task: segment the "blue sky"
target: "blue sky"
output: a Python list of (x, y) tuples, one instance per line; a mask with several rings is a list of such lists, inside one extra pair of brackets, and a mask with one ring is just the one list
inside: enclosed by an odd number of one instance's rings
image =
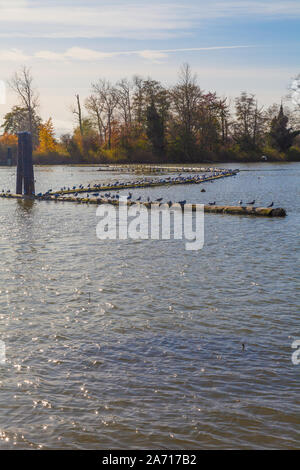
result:
[[(88, 95), (91, 83), (101, 77), (105, 77), (113, 81), (126, 76), (130, 77), (134, 74), (153, 77), (168, 85), (176, 82), (178, 70), (182, 63), (188, 62), (196, 73), (201, 87), (232, 98), (244, 90), (257, 94), (259, 101), (267, 105), (279, 100), (286, 95), (291, 78), (300, 72), (299, 56), (300, 0), (227, 0), (145, 1), (101, 0), (0, 0), (0, 55), (1, 79), (5, 80), (22, 65), (30, 66), (41, 95), (41, 113), (46, 120), (51, 114), (57, 127), (62, 131), (70, 127), (72, 120), (70, 109), (75, 93), (80, 93), (83, 99)], [(8, 93), (7, 105), (0, 105), (0, 118), (14, 102), (14, 97)]]

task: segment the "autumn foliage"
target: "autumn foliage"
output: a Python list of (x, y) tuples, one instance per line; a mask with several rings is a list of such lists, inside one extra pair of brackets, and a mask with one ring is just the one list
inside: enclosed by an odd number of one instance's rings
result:
[(55, 138), (55, 132), (51, 116), (46, 122), (41, 124), (39, 128), (39, 145), (37, 151), (39, 153), (46, 154), (50, 153), (54, 153), (58, 150), (57, 145)]
[[(131, 80), (123, 79), (114, 84), (102, 78), (92, 83), (90, 96), (83, 100), (76, 93), (72, 110), (75, 125), (73, 131), (57, 137), (51, 117), (44, 121), (40, 118), (38, 102), (30, 109), (21, 101), (21, 106), (15, 106), (7, 113), (1, 126), (4, 132), (0, 139), (0, 160), (5, 161), (7, 148), (11, 146), (15, 160), (17, 141), (16, 132), (32, 129), (35, 163), (84, 163), (191, 162), (220, 161), (258, 161), (264, 155), (271, 160), (300, 160), (300, 110), (286, 105), (282, 106), (274, 105), (268, 108), (259, 105), (254, 95), (243, 92), (233, 101), (202, 89), (188, 65), (184, 65), (180, 71), (177, 83), (168, 87), (155, 80), (136, 76)], [(13, 79), (18, 83), (33, 83), (29, 71), (25, 69)]]

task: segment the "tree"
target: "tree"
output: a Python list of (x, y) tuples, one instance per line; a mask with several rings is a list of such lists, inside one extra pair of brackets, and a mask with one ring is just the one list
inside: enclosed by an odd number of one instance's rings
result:
[(103, 116), (102, 120), (107, 131), (105, 137), (105, 141), (107, 145), (108, 149), (111, 149), (112, 137), (112, 128), (114, 117), (114, 113), (118, 103), (118, 94), (116, 88), (112, 86), (110, 82), (101, 78), (96, 84), (92, 84), (92, 89), (97, 98), (100, 109), (101, 108)]
[(0, 136), (0, 161), (5, 162), (6, 162), (7, 154), (7, 148), (10, 147), (12, 151), (13, 159), (14, 164), (16, 160), (16, 159), (18, 140), (16, 136), (16, 135), (5, 133), (4, 134)]
[(259, 109), (255, 96), (251, 94), (249, 96), (246, 92), (242, 92), (240, 96), (235, 99), (236, 120), (234, 124), (234, 138), (240, 145), (242, 150), (248, 151), (255, 150), (260, 146), (263, 136), (265, 119), (263, 111), (263, 107)]
[[(14, 106), (11, 111), (4, 116), (4, 121), (1, 126), (6, 134), (7, 133), (16, 135), (19, 132), (25, 131), (29, 129), (29, 120), (28, 122), (29, 117), (27, 109), (19, 106)], [(33, 134), (38, 141), (39, 127), (41, 123), (41, 118), (34, 113), (33, 118), (32, 128)]]
[(144, 91), (143, 87), (144, 79), (139, 76), (134, 76), (133, 79), (134, 87), (133, 104), (133, 108), (134, 116), (136, 124), (138, 127), (142, 127), (143, 121), (144, 98)]
[(98, 130), (99, 140), (99, 144), (102, 145), (105, 141), (106, 131), (106, 127), (103, 120), (103, 112), (104, 110), (101, 102), (98, 97), (94, 94), (92, 94), (87, 98), (85, 102), (85, 106), (88, 111), (90, 118), (90, 122), (94, 123), (96, 126)]
[(198, 107), (202, 96), (202, 92), (199, 86), (198, 87), (196, 76), (192, 75), (190, 67), (188, 64), (184, 64), (180, 71), (179, 77), (179, 81), (171, 91), (171, 95), (175, 121), (175, 125), (173, 127), (177, 136), (176, 138), (180, 137), (183, 155), (186, 160), (192, 160), (196, 150), (196, 135), (198, 115)]
[(51, 116), (46, 122), (40, 125), (39, 136), (39, 146), (38, 151), (41, 153), (46, 154), (55, 152), (57, 149), (57, 144), (55, 138), (54, 128)]
[(289, 97), (292, 101), (298, 110), (300, 110), (300, 74), (298, 74), (293, 80), (289, 88), (290, 93)]
[(132, 117), (132, 98), (131, 94), (132, 90), (132, 83), (125, 78), (122, 78), (117, 84), (116, 90), (118, 103), (118, 108), (124, 124), (125, 132), (131, 131)]
[(21, 106), (27, 112), (27, 119), (23, 122), (26, 127), (22, 130), (31, 132), (33, 139), (33, 143), (35, 147), (38, 145), (38, 139), (37, 130), (35, 124), (38, 116), (39, 100), (39, 96), (37, 91), (34, 86), (33, 82), (33, 78), (31, 74), (31, 69), (24, 67), (19, 71), (15, 73), (13, 77), (10, 79), (9, 84), (10, 88), (14, 91), (19, 99)]
[(293, 144), (295, 137), (300, 134), (300, 131), (294, 131), (290, 128), (288, 126), (289, 119), (284, 113), (282, 104), (281, 104), (278, 116), (273, 119), (271, 123), (271, 127), (269, 137), (270, 135), (271, 144), (280, 151), (283, 152), (287, 151)]
[[(285, 105), (284, 108), (284, 113), (288, 118), (290, 126), (292, 130), (296, 130), (300, 129), (300, 107), (299, 109), (290, 107), (290, 106)], [(266, 129), (266, 133), (269, 133), (272, 120), (276, 117), (278, 117), (278, 116), (280, 109), (281, 104), (274, 103), (266, 109), (265, 114), (265, 119), (266, 123), (265, 127)]]
[(75, 95), (76, 99), (76, 107), (71, 107), (72, 114), (73, 113), (76, 117), (77, 122), (78, 120), (78, 124), (80, 131), (81, 136), (83, 136), (82, 115), (82, 113), (80, 99), (79, 93)]
[(157, 111), (155, 106), (154, 101), (150, 105), (147, 109), (147, 128), (146, 130), (147, 136), (150, 141), (152, 145), (153, 150), (156, 155), (162, 155), (164, 150), (165, 142), (164, 130), (164, 126), (162, 118)]

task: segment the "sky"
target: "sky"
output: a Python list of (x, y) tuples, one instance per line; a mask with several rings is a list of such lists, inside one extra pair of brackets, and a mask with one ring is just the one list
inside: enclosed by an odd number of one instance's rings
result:
[(300, 0), (176, 0), (128, 0), (0, 0), (0, 119), (17, 102), (15, 97), (7, 88), (5, 105), (1, 97), (3, 85), (22, 66), (30, 67), (40, 94), (41, 114), (44, 120), (52, 117), (58, 133), (68, 132), (75, 125), (69, 108), (75, 103), (75, 94), (79, 93), (83, 101), (89, 95), (92, 83), (101, 78), (107, 78), (113, 82), (125, 77), (129, 78), (136, 74), (158, 80), (167, 85), (174, 85), (178, 78), (178, 71), (183, 63), (188, 63), (197, 75), (199, 84), (203, 90), (217, 92), (219, 96), (228, 96), (232, 100), (243, 90), (256, 94), (260, 104), (267, 106), (287, 95), (289, 85), (293, 77), (300, 73)]

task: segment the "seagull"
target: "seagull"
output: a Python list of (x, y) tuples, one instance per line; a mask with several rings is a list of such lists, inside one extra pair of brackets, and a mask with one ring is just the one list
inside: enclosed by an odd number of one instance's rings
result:
[(274, 203), (273, 201), (268, 207), (271, 208), (269, 207), (273, 207)]
[(239, 204), (242, 205), (243, 203), (242, 199), (241, 201), (240, 199)]

